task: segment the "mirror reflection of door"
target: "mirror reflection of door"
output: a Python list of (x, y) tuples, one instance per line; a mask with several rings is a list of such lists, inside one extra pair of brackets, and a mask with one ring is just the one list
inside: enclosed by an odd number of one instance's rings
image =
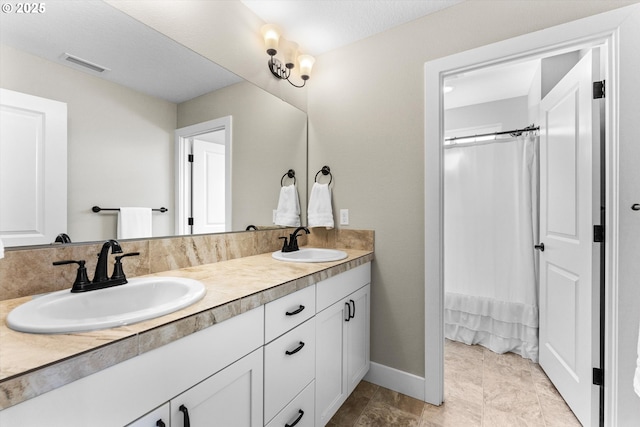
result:
[(176, 195), (177, 201), (176, 234), (200, 234), (232, 231), (231, 200), (231, 115), (220, 118), (188, 126), (176, 130), (177, 161), (176, 166)]
[(191, 163), (192, 177), (192, 208), (191, 219), (193, 217), (192, 234), (199, 234), (221, 232), (226, 231), (225, 208), (225, 129), (221, 129), (206, 133), (192, 138), (192, 149), (193, 159)]
[(0, 237), (6, 246), (52, 244), (57, 234), (67, 232), (67, 103), (0, 88)]

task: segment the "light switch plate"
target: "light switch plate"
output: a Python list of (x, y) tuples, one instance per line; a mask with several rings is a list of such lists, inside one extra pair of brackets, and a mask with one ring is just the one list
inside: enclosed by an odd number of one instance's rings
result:
[(348, 225), (349, 223), (349, 210), (347, 209), (340, 209), (340, 225)]

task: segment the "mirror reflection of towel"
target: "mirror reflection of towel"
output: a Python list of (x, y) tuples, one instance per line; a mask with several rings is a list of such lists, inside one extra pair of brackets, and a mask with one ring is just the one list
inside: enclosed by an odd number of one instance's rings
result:
[(313, 186), (309, 199), (308, 216), (308, 227), (325, 227), (328, 229), (334, 228), (333, 214), (331, 200), (331, 191), (328, 184), (321, 184), (316, 182)]
[(141, 207), (120, 207), (118, 218), (117, 239), (138, 238), (145, 238), (152, 237), (152, 212), (151, 208)]
[(276, 213), (275, 224), (281, 226), (296, 227), (300, 227), (300, 207), (297, 189), (295, 185), (292, 184), (287, 186), (282, 186), (281, 189)]

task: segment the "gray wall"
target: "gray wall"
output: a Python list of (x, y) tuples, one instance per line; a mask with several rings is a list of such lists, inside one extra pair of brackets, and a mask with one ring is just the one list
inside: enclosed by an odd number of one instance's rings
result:
[[(480, 127), (486, 125), (501, 124), (501, 131), (506, 131), (525, 127), (530, 124), (528, 121), (528, 96), (519, 97), (449, 109), (445, 111), (445, 131), (475, 127)], [(469, 133), (464, 133), (464, 135), (469, 135)]]

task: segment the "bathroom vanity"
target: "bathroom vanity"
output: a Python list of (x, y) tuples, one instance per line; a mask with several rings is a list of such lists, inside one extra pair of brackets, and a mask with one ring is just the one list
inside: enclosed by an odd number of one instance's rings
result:
[[(193, 278), (202, 281), (208, 290), (206, 296), (194, 305), (163, 317), (118, 328), (76, 334), (50, 335), (21, 334), (1, 326), (0, 335), (14, 357), (21, 350), (25, 355), (0, 362), (4, 371), (16, 372), (0, 381), (5, 401), (0, 416), (0, 425), (130, 426), (208, 426), (212, 421), (225, 426), (324, 426), (369, 369), (370, 288), (372, 251), (346, 250), (349, 258), (331, 263), (291, 263), (274, 260), (270, 253), (164, 272), (156, 275)], [(3, 319), (9, 310), (28, 298), (0, 302)], [(38, 354), (46, 351), (51, 348), (55, 361)]]

